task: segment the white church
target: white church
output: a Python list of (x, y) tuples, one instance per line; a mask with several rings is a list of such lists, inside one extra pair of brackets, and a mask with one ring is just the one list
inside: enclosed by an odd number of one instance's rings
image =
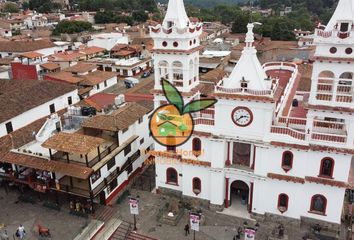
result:
[[(183, 145), (176, 149), (156, 144), (155, 149), (159, 151), (201, 151), (200, 154), (176, 156), (177, 161), (164, 161), (163, 157), (156, 157), (156, 183), (158, 191), (168, 194), (174, 194), (184, 198), (197, 200), (213, 209), (233, 215), (241, 213), (251, 218), (268, 216), (298, 221), (321, 222), (335, 226), (340, 224), (345, 191), (349, 186), (350, 169), (354, 151), (354, 88), (353, 76), (354, 68), (354, 2), (350, 0), (340, 0), (337, 8), (328, 25), (316, 29), (314, 43), (316, 47), (315, 60), (313, 67), (311, 92), (300, 94), (297, 90), (301, 76), (295, 63), (268, 62), (262, 66), (257, 58), (253, 33), (254, 24), (249, 24), (242, 56), (230, 76), (218, 82), (212, 95), (218, 101), (214, 106), (193, 115), (195, 126), (193, 136)], [(185, 10), (183, 0), (170, 0), (165, 18), (162, 24), (151, 28), (151, 35), (154, 40), (154, 53), (155, 81), (154, 98), (155, 108), (167, 103), (160, 85), (161, 79), (167, 79), (181, 91), (185, 103), (200, 98), (202, 86), (199, 82), (199, 53), (201, 49), (199, 37), (202, 32), (202, 24), (190, 22)]]

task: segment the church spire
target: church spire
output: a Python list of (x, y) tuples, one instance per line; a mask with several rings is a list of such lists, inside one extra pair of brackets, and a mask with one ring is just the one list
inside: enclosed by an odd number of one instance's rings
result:
[(343, 22), (344, 22), (352, 24), (354, 23), (354, 1), (352, 0), (339, 0), (337, 7), (332, 17), (327, 25), (325, 30), (328, 31), (334, 30), (336, 28)]
[(186, 28), (189, 24), (190, 22), (186, 12), (183, 0), (169, 0), (167, 12), (165, 18), (163, 22), (163, 27), (167, 29), (168, 28), (172, 28), (170, 27), (174, 26), (181, 29)]
[(245, 40), (246, 45), (245, 46), (241, 56), (237, 64), (233, 70), (229, 78), (224, 81), (224, 88), (242, 88), (246, 86), (247, 89), (254, 90), (270, 90), (270, 85), (266, 82), (267, 76), (259, 61), (257, 57), (257, 51), (253, 45), (254, 41), (254, 32), (253, 34), (254, 23), (250, 23), (247, 25), (248, 31)]

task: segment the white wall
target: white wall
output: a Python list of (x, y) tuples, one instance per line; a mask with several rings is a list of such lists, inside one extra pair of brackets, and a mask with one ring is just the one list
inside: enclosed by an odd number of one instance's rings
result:
[(117, 84), (117, 77), (112, 77), (114, 78), (111, 78), (107, 80), (106, 79), (107, 85), (105, 88), (104, 82), (99, 83), (99, 89), (97, 89), (97, 85), (93, 86), (93, 89), (89, 92), (89, 96), (91, 96), (97, 93), (101, 92), (110, 87), (116, 84)]
[[(255, 174), (265, 176), (269, 173), (273, 173), (303, 178), (306, 176), (316, 177), (319, 175), (321, 162), (322, 159), (328, 157), (332, 158), (335, 162), (333, 172), (333, 176), (334, 180), (338, 181), (347, 182), (348, 180), (351, 161), (352, 156), (348, 154), (348, 155), (334, 153), (307, 151), (285, 148), (263, 147), (256, 147), (256, 155)], [(291, 170), (286, 173), (281, 167), (282, 155), (284, 151), (291, 151), (293, 154), (293, 166)]]
[[(267, 179), (267, 181), (257, 181), (256, 179), (254, 186), (252, 211), (260, 214), (271, 213), (293, 218), (298, 219), (302, 216), (340, 224), (340, 220), (342, 211), (345, 189), (312, 183), (298, 184), (290, 182)], [(310, 213), (309, 213), (311, 202), (311, 197), (317, 194), (322, 194), (327, 200), (326, 216)], [(281, 214), (277, 208), (278, 200), (278, 195), (282, 193), (288, 194), (289, 199), (288, 206), (288, 210), (282, 214)]]
[(55, 106), (55, 111), (58, 111), (63, 109), (69, 106), (68, 103), (68, 97), (72, 97), (72, 104), (76, 104), (79, 100), (78, 93), (77, 89), (73, 91), (56, 98), (41, 105), (31, 109), (13, 118), (6, 121), (7, 122), (0, 123), (0, 137), (7, 135), (6, 127), (5, 125), (6, 123), (11, 121), (13, 128), (14, 131), (27, 125), (37, 120), (46, 116), (50, 115), (50, 110), (49, 106), (52, 104), (56, 105)]

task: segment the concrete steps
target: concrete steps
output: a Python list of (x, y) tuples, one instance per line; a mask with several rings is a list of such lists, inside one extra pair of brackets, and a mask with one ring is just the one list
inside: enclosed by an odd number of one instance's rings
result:
[(104, 226), (104, 222), (96, 220), (91, 220), (89, 224), (85, 227), (81, 233), (74, 238), (74, 240), (91, 240)]
[(118, 229), (115, 232), (112, 236), (110, 240), (157, 240), (157, 239), (146, 236), (132, 231), (133, 229), (133, 225), (127, 222), (122, 222)]
[(112, 236), (119, 227), (122, 222), (122, 220), (116, 218), (112, 218), (106, 222), (104, 226), (95, 236), (92, 240), (107, 240), (111, 239)]
[(99, 208), (94, 215), (94, 218), (100, 221), (105, 222), (109, 221), (113, 217), (115, 213), (114, 209), (110, 206), (103, 206)]

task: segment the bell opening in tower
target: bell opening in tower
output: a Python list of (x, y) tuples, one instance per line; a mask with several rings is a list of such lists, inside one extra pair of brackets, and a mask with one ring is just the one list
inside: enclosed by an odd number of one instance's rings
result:
[(232, 160), (232, 164), (237, 165), (243, 166), (250, 167), (251, 149), (251, 144), (242, 143), (238, 142), (234, 142), (233, 145), (233, 151)]

